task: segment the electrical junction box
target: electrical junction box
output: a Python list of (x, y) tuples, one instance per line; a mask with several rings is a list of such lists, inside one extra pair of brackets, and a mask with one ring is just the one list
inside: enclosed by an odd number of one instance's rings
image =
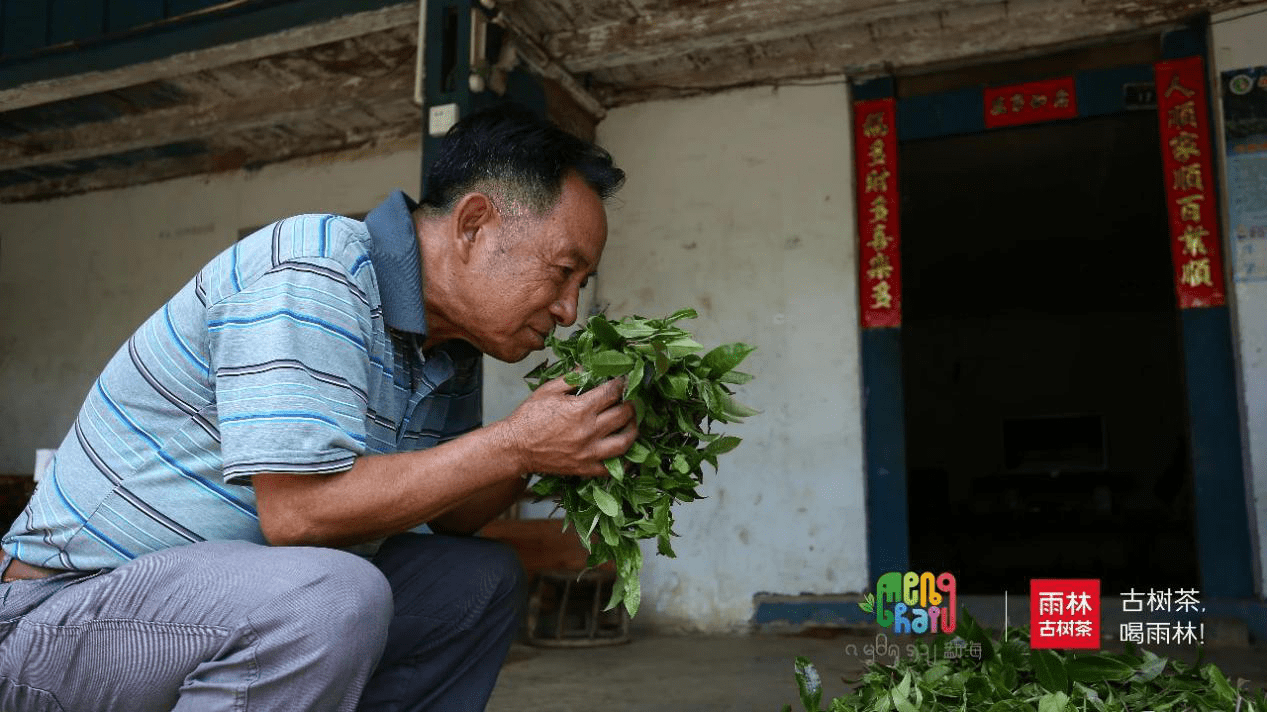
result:
[(428, 132), (431, 137), (442, 137), (459, 119), (459, 107), (455, 102), (431, 107), (428, 114)]

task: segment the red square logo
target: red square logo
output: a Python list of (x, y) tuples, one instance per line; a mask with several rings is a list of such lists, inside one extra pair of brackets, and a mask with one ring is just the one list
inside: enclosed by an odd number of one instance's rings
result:
[(1032, 579), (1030, 598), (1030, 644), (1032, 649), (1097, 649), (1101, 648), (1100, 627), (1100, 579)]

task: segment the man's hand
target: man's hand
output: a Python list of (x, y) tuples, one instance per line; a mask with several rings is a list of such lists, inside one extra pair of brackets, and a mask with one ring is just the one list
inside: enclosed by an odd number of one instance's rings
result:
[(523, 472), (565, 475), (600, 476), (607, 473), (603, 460), (624, 454), (637, 438), (634, 405), (620, 401), (626, 379), (614, 379), (584, 394), (572, 395), (572, 387), (561, 377), (543, 384), (509, 416), (501, 423), (505, 431), (508, 447), (517, 454)]

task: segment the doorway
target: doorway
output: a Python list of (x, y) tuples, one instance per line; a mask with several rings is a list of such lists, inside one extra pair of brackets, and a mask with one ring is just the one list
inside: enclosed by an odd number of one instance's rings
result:
[(1029, 578), (1098, 577), (1106, 592), (1152, 584), (1196, 586), (1198, 577), (1180, 323), (1174, 293), (1156, 112), (1141, 111), (900, 143), (904, 309), (901, 337), (911, 569), (955, 572), (965, 594), (1027, 589)]

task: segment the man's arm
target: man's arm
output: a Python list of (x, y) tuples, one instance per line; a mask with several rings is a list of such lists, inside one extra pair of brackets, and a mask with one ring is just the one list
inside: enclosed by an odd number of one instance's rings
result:
[(473, 532), (506, 507), (523, 488), (523, 474), (542, 472), (582, 476), (606, 475), (603, 460), (626, 452), (637, 436), (631, 404), (620, 402), (624, 379), (616, 379), (583, 395), (574, 396), (561, 377), (539, 387), (510, 417), (433, 448), (415, 452), (359, 457), (349, 471), (326, 475), (259, 474), (253, 477), (261, 528), (267, 541), (275, 545), (347, 546), (401, 532), (425, 522), (436, 522), (442, 531)]
[(526, 488), (527, 479), (521, 477), (511, 481), (491, 486), (474, 494), (468, 499), (444, 514), (429, 521), (428, 525), (435, 533), (466, 535), (475, 533), (521, 498)]

